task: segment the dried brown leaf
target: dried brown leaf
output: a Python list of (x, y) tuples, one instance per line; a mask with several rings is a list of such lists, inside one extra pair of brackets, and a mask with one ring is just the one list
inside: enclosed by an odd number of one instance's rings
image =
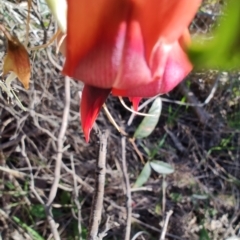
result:
[(12, 71), (16, 74), (18, 78), (23, 85), (25, 89), (28, 89), (29, 87), (30, 76), (31, 72), (29, 56), (27, 51), (23, 45), (18, 39), (18, 38), (9, 34), (4, 36), (8, 37), (7, 38), (8, 46), (7, 53), (4, 59), (3, 69), (3, 73), (4, 75)]

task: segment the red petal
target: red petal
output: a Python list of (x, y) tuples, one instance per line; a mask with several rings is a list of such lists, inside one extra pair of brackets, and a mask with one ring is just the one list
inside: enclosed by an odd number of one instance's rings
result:
[[(123, 90), (119, 89), (112, 89), (112, 95), (131, 97), (152, 97), (158, 94), (162, 94), (166, 93), (170, 91), (186, 77), (188, 73), (192, 70), (192, 66), (186, 54), (183, 50), (181, 46), (184, 43), (180, 42), (174, 43), (170, 52), (169, 52), (167, 60), (163, 74), (157, 70), (153, 74), (154, 78), (149, 84), (143, 85), (139, 87), (128, 89)], [(161, 59), (162, 52), (161, 48), (156, 50), (155, 54), (160, 55), (153, 58), (156, 62), (160, 57)], [(157, 62), (153, 65), (157, 66)]]
[(133, 0), (134, 4), (134, 12), (132, 18), (137, 20), (140, 23), (143, 34), (146, 47), (146, 53), (147, 59), (149, 59), (153, 48), (156, 42), (161, 38), (168, 43), (171, 43), (177, 40), (193, 18), (197, 10), (200, 5), (202, 0)]
[[(138, 22), (134, 21), (128, 22), (128, 25), (125, 39), (125, 43), (122, 54), (121, 65), (120, 63), (118, 74), (116, 79), (114, 79), (112, 87), (114, 88), (125, 89), (137, 87), (148, 83), (152, 80), (151, 71), (146, 60), (145, 55), (145, 48), (141, 30), (141, 27)], [(163, 68), (165, 64), (164, 61)]]
[(67, 18), (67, 43), (66, 60), (65, 65), (63, 71), (66, 75), (73, 76), (75, 70), (78, 64), (79, 60), (83, 58), (96, 44), (100, 39), (104, 38), (108, 38), (110, 36), (116, 36), (116, 31), (118, 31), (119, 24), (126, 19), (126, 15), (129, 9), (129, 0), (96, 0), (68, 0), (67, 3), (68, 7)]
[[(170, 91), (177, 86), (180, 82), (184, 80), (185, 77), (189, 74), (193, 67), (191, 63), (188, 58), (187, 54), (184, 51), (181, 45), (185, 44), (181, 40), (173, 45), (173, 47), (169, 54), (169, 55), (165, 68), (164, 74), (162, 79), (162, 83), (160, 93), (166, 93)], [(184, 38), (185, 33), (180, 39), (184, 39)]]
[(133, 109), (136, 111), (138, 111), (138, 107), (140, 102), (142, 98), (138, 97), (129, 97), (129, 99), (132, 103), (133, 105)]
[(99, 40), (87, 54), (79, 60), (73, 73), (73, 77), (77, 79), (81, 80), (86, 84), (97, 87), (102, 88), (112, 88), (114, 80), (115, 80), (120, 66), (122, 57), (123, 49), (125, 41), (126, 29), (127, 28), (126, 23), (121, 23), (118, 27), (117, 32), (115, 36), (107, 37), (106, 36)]
[(86, 142), (89, 142), (89, 138), (90, 132), (95, 121), (98, 115), (103, 104), (111, 91), (111, 89), (102, 89), (86, 85), (85, 84), (82, 94), (81, 104), (80, 108), (81, 116), (81, 122), (83, 131), (85, 136)]

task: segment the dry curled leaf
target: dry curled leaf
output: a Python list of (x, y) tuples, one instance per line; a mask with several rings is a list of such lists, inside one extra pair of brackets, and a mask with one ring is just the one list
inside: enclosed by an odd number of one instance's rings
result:
[(18, 38), (9, 34), (4, 34), (6, 35), (8, 44), (7, 53), (4, 59), (3, 69), (3, 73), (4, 75), (10, 72), (11, 71), (15, 73), (20, 81), (23, 85), (25, 89), (29, 89), (30, 73), (31, 69), (30, 68), (30, 63), (28, 53), (24, 46), (23, 45), (18, 39)]

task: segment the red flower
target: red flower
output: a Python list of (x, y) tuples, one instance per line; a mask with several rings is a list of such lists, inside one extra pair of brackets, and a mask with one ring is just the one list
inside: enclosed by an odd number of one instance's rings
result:
[(129, 97), (136, 108), (141, 97), (150, 97), (170, 91), (191, 71), (192, 66), (183, 50), (190, 40), (189, 33), (187, 28), (202, 0), (81, 0), (68, 0), (66, 52), (66, 60), (63, 73), (80, 80), (85, 83), (82, 95), (81, 108), (81, 121), (86, 140), (89, 141), (89, 133), (102, 105), (111, 91), (113, 95), (120, 96)]

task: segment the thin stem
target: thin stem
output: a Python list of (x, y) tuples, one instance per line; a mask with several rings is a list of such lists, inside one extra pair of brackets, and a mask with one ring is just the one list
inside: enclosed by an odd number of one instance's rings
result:
[(126, 200), (127, 216), (127, 220), (125, 236), (125, 240), (129, 240), (130, 239), (131, 229), (131, 223), (132, 207), (131, 190), (129, 179), (127, 171), (126, 156), (126, 138), (124, 137), (122, 137), (122, 163), (123, 175), (126, 188), (126, 194), (127, 202)]
[(98, 240), (102, 239), (98, 236), (99, 229), (99, 225), (101, 222), (101, 217), (103, 204), (104, 192), (105, 177), (106, 171), (106, 162), (107, 144), (107, 140), (109, 133), (108, 131), (103, 132), (105, 133), (100, 133), (100, 142), (99, 157), (97, 162), (96, 171), (96, 185), (91, 212), (89, 228), (89, 231), (87, 239), (90, 240)]

